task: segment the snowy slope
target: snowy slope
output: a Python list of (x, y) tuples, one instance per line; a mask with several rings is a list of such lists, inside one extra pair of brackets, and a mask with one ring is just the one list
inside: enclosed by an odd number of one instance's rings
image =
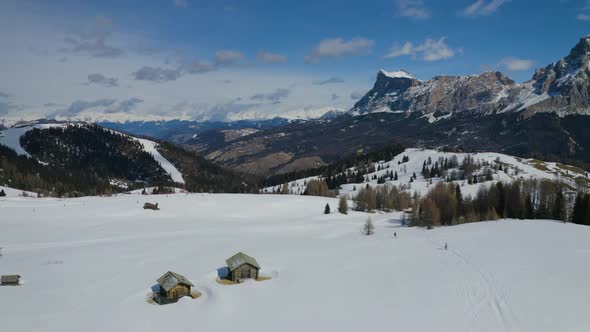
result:
[(24, 155), (25, 156), (30, 157), (30, 154), (21, 147), (20, 142), (20, 137), (33, 128), (34, 127), (20, 127), (18, 128), (9, 128), (0, 131), (0, 143), (12, 149), (20, 155)]
[[(546, 221), (509, 221), (487, 222), (427, 230), (400, 227), (397, 214), (370, 214), (376, 222), (376, 235), (364, 238), (357, 230), (368, 215), (360, 213), (322, 215), (326, 201), (335, 206), (338, 201), (323, 198), (295, 196), (193, 194), (156, 197), (161, 211), (146, 211), (141, 208), (145, 199), (154, 202), (154, 197), (124, 195), (110, 198), (52, 199), (0, 198), (0, 247), (4, 248), (0, 263), (0, 274), (20, 273), (24, 283), (21, 287), (0, 287), (0, 318), (2, 330), (17, 332), (42, 331), (76, 332), (111, 331), (235, 331), (237, 326), (249, 331), (450, 331), (522, 331), (527, 332), (588, 331), (590, 323), (586, 305), (590, 294), (587, 277), (590, 273), (590, 227)], [(157, 278), (168, 270), (179, 272), (189, 278), (204, 295), (195, 300), (185, 298), (178, 303), (165, 306), (150, 305), (145, 300)], [(271, 280), (224, 287), (216, 283), (216, 269), (224, 267), (224, 260), (239, 250), (255, 257)], [(445, 242), (449, 244), (449, 251), (441, 250)]]
[(160, 165), (171, 177), (174, 182), (179, 183), (184, 183), (182, 175), (176, 168), (173, 164), (160, 154), (160, 152), (156, 149), (157, 143), (149, 140), (131, 137), (142, 144), (144, 150), (153, 156), (153, 157)]
[[(411, 193), (426, 194), (433, 186), (421, 174), (423, 163), (430, 158), (433, 164), (440, 158), (449, 158), (456, 156), (460, 164), (468, 154), (476, 161), (487, 162), (493, 165), (500, 161), (504, 169), (493, 175), (494, 180), (483, 183), (483, 185), (490, 185), (499, 181), (510, 182), (519, 179), (530, 179), (528, 178), (559, 180), (575, 188), (580, 183), (590, 183), (589, 174), (578, 168), (553, 162), (545, 162), (537, 160), (520, 158), (498, 153), (489, 152), (473, 153), (453, 153), (427, 149), (407, 149), (391, 161), (381, 161), (373, 163), (376, 169), (379, 165), (385, 168), (380, 171), (376, 171), (368, 174), (370, 182), (343, 184), (339, 194), (353, 197), (356, 192), (354, 188), (358, 189), (367, 184), (373, 187), (384, 185), (394, 185)], [(302, 194), (305, 190), (307, 181), (319, 178), (315, 176), (289, 182), (288, 185), (292, 194)], [(470, 184), (465, 180), (453, 181), (460, 185), (463, 195), (474, 195), (482, 183)], [(377, 184), (377, 180), (373, 180), (373, 176), (385, 176), (387, 172), (398, 172), (398, 181), (388, 181), (384, 184)], [(262, 189), (263, 193), (279, 192), (281, 185)], [(404, 156), (409, 158), (408, 162), (399, 164)], [(417, 180), (410, 183), (410, 179), (415, 172)], [(446, 179), (433, 178), (433, 184)]]
[(66, 124), (38, 124), (16, 127), (7, 128), (3, 130), (0, 130), (0, 143), (16, 151), (19, 155), (23, 155), (29, 157), (30, 155), (20, 144), (20, 137), (24, 135), (28, 131), (35, 128), (41, 129), (45, 129), (53, 127), (58, 127), (70, 125), (74, 125), (74, 123), (70, 123)]
[(21, 197), (25, 196), (32, 197), (37, 197), (38, 195), (37, 193), (29, 191), (25, 191), (4, 186), (0, 186), (0, 190), (3, 190), (7, 196), (5, 197)]

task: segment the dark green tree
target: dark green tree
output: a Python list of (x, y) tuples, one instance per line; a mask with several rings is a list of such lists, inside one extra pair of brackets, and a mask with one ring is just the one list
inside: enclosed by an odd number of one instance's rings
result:
[(552, 211), (552, 215), (553, 219), (563, 221), (565, 221), (565, 199), (564, 195), (560, 189), (556, 194)]

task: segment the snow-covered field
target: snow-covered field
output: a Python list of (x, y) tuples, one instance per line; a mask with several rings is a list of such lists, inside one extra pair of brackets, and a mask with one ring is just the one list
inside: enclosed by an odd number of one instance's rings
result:
[[(468, 156), (481, 163), (485, 162), (494, 165), (499, 161), (504, 169), (493, 174), (493, 181), (482, 183), (469, 184), (467, 180), (458, 180), (453, 182), (460, 185), (463, 195), (474, 196), (481, 185), (490, 185), (499, 181), (507, 183), (520, 179), (546, 179), (560, 181), (576, 189), (582, 183), (590, 184), (590, 175), (578, 168), (553, 162), (548, 162), (532, 159), (521, 158), (499, 153), (490, 152), (470, 153), (457, 153), (445, 152), (429, 149), (423, 149), (409, 148), (389, 161), (379, 161), (372, 164), (376, 167), (384, 168), (368, 174), (370, 180), (363, 183), (355, 183), (345, 184), (341, 186), (340, 194), (354, 197), (356, 193), (355, 188), (359, 189), (368, 183), (371, 187), (377, 187), (383, 185), (394, 185), (411, 193), (425, 194), (434, 186), (421, 175), (423, 163), (430, 158), (433, 164), (441, 158), (451, 159), (455, 155), (460, 163)], [(318, 176), (295, 180), (288, 183), (291, 194), (302, 194), (305, 190), (306, 184), (309, 180), (318, 178)], [(398, 181), (389, 180), (384, 184), (377, 184), (377, 180), (373, 179), (375, 175), (379, 177), (384, 176), (389, 172), (398, 172)], [(280, 192), (281, 185), (262, 189), (262, 193)], [(444, 178), (433, 178), (433, 184), (445, 180)], [(404, 156), (408, 157), (410, 161), (400, 164)], [(418, 176), (415, 181), (409, 182), (414, 173)]]
[(7, 197), (15, 197), (24, 196), (37, 197), (38, 195), (37, 193), (28, 191), (25, 191), (4, 186), (0, 186), (0, 190), (3, 190)]
[[(337, 200), (317, 197), (282, 195), (225, 195), (192, 194), (188, 195), (152, 196), (122, 195), (116, 197), (67, 199), (0, 198), (0, 246), (4, 255), (0, 258), (0, 274), (21, 274), (25, 283), (19, 287), (0, 287), (0, 331), (143, 331), (385, 331), (590, 331), (587, 301), (590, 297), (590, 227), (546, 221), (495, 221), (427, 230), (399, 226), (399, 213), (383, 214), (351, 213), (347, 216), (335, 213), (326, 216), (322, 212), (327, 201), (336, 210)], [(169, 269), (189, 278), (204, 295), (194, 300), (186, 298), (175, 304), (160, 306), (146, 303), (146, 298), (154, 281)], [(255, 257), (271, 280), (224, 286), (216, 283), (217, 269), (225, 266), (224, 259), (241, 250)], [(368, 237), (360, 235), (358, 230), (369, 214), (376, 223), (376, 235)], [(159, 202), (161, 211), (142, 210), (143, 201)], [(447, 242), (450, 250), (442, 249)]]

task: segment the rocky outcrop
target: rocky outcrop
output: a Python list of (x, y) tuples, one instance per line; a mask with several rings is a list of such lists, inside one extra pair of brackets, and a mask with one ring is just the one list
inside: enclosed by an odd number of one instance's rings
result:
[(349, 113), (356, 115), (375, 113), (405, 113), (418, 112), (423, 114), (433, 121), (443, 116), (469, 111), (475, 115), (487, 115), (513, 111), (522, 112), (526, 116), (541, 112), (555, 113), (560, 116), (579, 114), (590, 115), (590, 71), (588, 65), (590, 61), (590, 35), (582, 38), (566, 57), (544, 68), (538, 69), (531, 80), (522, 84), (518, 84), (499, 72), (488, 72), (471, 76), (439, 76), (427, 81), (420, 81), (409, 75), (390, 75), (383, 71), (379, 72), (373, 88), (360, 100), (356, 103)]

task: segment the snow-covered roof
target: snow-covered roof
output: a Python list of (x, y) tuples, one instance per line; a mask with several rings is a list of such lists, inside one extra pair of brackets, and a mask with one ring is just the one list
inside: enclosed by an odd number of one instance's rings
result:
[(384, 70), (380, 70), (380, 74), (381, 73), (388, 77), (393, 78), (405, 78), (414, 79), (416, 78), (409, 73), (409, 72), (402, 70), (395, 71), (389, 72)]

